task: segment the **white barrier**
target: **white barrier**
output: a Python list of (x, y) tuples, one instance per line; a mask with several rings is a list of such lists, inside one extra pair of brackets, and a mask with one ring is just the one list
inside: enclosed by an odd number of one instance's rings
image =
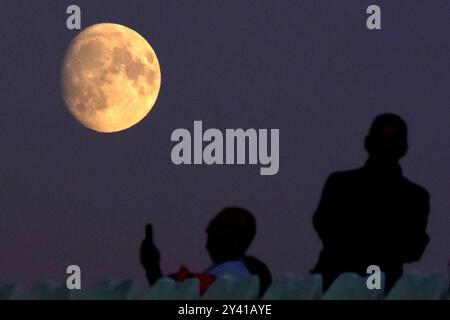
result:
[(196, 279), (188, 279), (182, 282), (177, 282), (173, 279), (164, 277), (160, 279), (155, 283), (151, 289), (149, 294), (143, 297), (142, 300), (194, 300), (199, 298), (199, 281)]
[[(162, 278), (146, 293), (139, 296), (133, 295), (134, 280), (116, 281), (102, 281), (90, 287), (69, 291), (64, 284), (57, 285), (51, 282), (43, 282), (33, 286), (28, 290), (19, 290), (19, 285), (15, 283), (8, 283), (0, 284), (0, 300), (30, 299), (35, 300), (125, 300), (129, 299), (150, 300), (253, 300), (258, 299), (259, 289), (259, 278), (255, 276), (239, 279), (229, 276), (219, 276), (211, 285), (204, 295), (200, 297), (198, 279), (189, 279), (182, 282), (178, 282), (169, 278)], [(386, 297), (383, 294), (383, 290), (371, 290), (367, 288), (366, 279), (352, 273), (344, 273), (339, 276), (326, 292), (322, 292), (322, 279), (320, 275), (308, 275), (301, 277), (289, 274), (281, 275), (276, 278), (263, 296), (263, 300), (311, 300), (315, 299), (332, 300), (372, 300), (377, 299), (400, 300), (431, 299), (429, 300), (450, 299), (447, 277), (439, 274), (428, 274), (408, 273), (398, 280)]]
[(268, 289), (263, 297), (264, 300), (310, 300), (319, 299), (322, 293), (322, 277), (317, 274), (304, 276), (306, 277), (301, 277), (290, 274), (282, 275), (276, 278)]
[(259, 278), (256, 276), (251, 276), (243, 279), (239, 279), (229, 276), (219, 276), (213, 283), (209, 288), (202, 298), (202, 299), (207, 300), (250, 300), (257, 299), (259, 291)]
[[(382, 298), (383, 294), (383, 289), (368, 289), (366, 281), (366, 278), (362, 277), (357, 274), (353, 273), (343, 273), (333, 282), (327, 291), (323, 294), (322, 299), (325, 300), (374, 300)], [(382, 284), (382, 288), (385, 286)]]
[(444, 299), (448, 293), (447, 280), (443, 275), (437, 274), (432, 274), (426, 275), (415, 273), (409, 273), (411, 274), (406, 274), (401, 278), (398, 281), (391, 290), (387, 297), (388, 300), (433, 300)]

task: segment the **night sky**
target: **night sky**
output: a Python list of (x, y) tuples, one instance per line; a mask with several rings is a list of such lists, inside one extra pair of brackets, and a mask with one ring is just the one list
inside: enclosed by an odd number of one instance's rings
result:
[[(13, 280), (28, 283), (47, 279), (64, 280), (66, 267), (73, 263), (82, 267), (82, 280), (90, 282), (105, 278), (145, 278), (137, 257), (146, 222), (154, 223), (156, 242), (162, 253), (162, 267), (167, 272), (176, 271), (182, 263), (199, 272), (210, 264), (205, 248), (207, 222), (224, 206), (233, 205), (249, 208), (257, 217), (258, 233), (249, 252), (267, 263), (275, 275), (285, 272), (306, 274), (316, 262), (321, 246), (311, 222), (325, 180), (331, 172), (359, 167), (367, 159), (362, 142), (373, 118), (384, 111), (398, 113), (408, 122), (410, 151), (402, 163), (405, 176), (426, 188), (431, 194), (431, 210), (428, 229), (431, 240), (421, 261), (406, 267), (426, 272), (446, 272), (450, 251), (450, 183), (450, 5), (450, 1), (247, 1), (237, 0), (167, 1), (4, 1), (0, 1), (0, 182), (0, 280)], [(66, 29), (66, 7), (74, 2), (82, 8), (82, 28), (101, 22), (119, 23), (136, 30), (148, 40), (157, 53), (161, 65), (162, 85), (157, 103), (148, 116), (135, 127), (117, 134), (98, 134), (80, 125), (65, 108), (60, 92), (60, 66), (67, 47), (78, 32)], [(193, 120), (202, 120), (204, 128), (280, 128), (280, 171), (276, 176), (260, 176), (258, 166), (175, 166), (171, 161), (171, 132), (179, 127), (193, 130)], [(369, 31), (366, 27), (366, 7), (371, 4), (380, 5), (382, 12), (382, 31)]]

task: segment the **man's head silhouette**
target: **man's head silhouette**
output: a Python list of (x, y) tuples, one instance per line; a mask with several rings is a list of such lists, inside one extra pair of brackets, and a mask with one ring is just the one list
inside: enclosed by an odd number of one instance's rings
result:
[(388, 113), (377, 116), (373, 122), (365, 141), (365, 146), (370, 158), (378, 162), (389, 164), (390, 163), (397, 163), (399, 159), (405, 155), (408, 149), (407, 138), (407, 126), (405, 121), (397, 115)]
[(221, 263), (227, 261), (238, 259), (244, 256), (256, 233), (256, 223), (255, 219), (251, 213), (245, 209), (234, 207), (229, 207), (222, 210), (215, 218), (211, 220), (206, 230), (208, 236), (206, 248), (211, 258), (214, 263)]

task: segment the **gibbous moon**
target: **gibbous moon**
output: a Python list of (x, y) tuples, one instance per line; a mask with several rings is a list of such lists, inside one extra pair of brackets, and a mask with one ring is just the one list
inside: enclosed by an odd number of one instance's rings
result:
[(122, 25), (107, 23), (102, 23), (88, 27), (76, 36), (67, 50), (62, 67), (62, 95), (66, 105), (73, 116), (82, 124), (88, 128), (99, 132), (108, 133), (121, 131), (129, 128), (141, 121), (150, 111), (156, 102), (161, 84), (161, 73), (158, 59), (152, 47), (142, 36), (133, 30)]

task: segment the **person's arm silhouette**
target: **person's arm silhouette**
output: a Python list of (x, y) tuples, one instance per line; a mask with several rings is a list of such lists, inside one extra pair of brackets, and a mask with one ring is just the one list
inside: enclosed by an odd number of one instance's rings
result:
[(428, 191), (419, 187), (414, 200), (410, 207), (409, 221), (405, 221), (405, 225), (409, 226), (403, 230), (404, 240), (403, 239), (404, 247), (401, 251), (403, 257), (403, 261), (410, 263), (419, 260), (422, 256), (425, 249), (429, 242), (429, 237), (426, 232), (428, 217), (430, 208)]
[(146, 236), (142, 243), (140, 250), (140, 260), (142, 265), (146, 271), (146, 276), (151, 286), (162, 276), (160, 265), (160, 254), (154, 243), (153, 236), (153, 226), (149, 223), (146, 227)]
[(341, 225), (339, 218), (338, 211), (339, 201), (338, 203), (339, 195), (339, 188), (336, 183), (336, 179), (335, 174), (331, 174), (325, 184), (318, 207), (313, 217), (313, 225), (324, 245), (335, 242), (335, 241), (343, 236), (339, 226)]

